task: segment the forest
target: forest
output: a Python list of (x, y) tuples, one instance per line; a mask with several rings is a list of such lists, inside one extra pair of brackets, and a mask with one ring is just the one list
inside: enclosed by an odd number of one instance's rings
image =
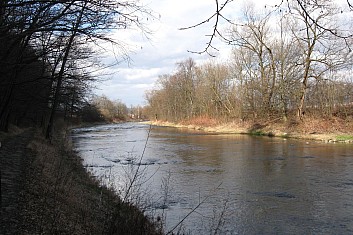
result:
[[(324, 118), (334, 116), (346, 119), (352, 116), (353, 89), (352, 66), (352, 23), (350, 16), (352, 9), (350, 2), (345, 3), (344, 8), (335, 6), (332, 1), (288, 1), (272, 8), (260, 11), (250, 4), (244, 7), (242, 16), (230, 23), (227, 30), (221, 31), (217, 23), (203, 53), (208, 53), (208, 49), (212, 48), (212, 39), (217, 37), (231, 46), (232, 56), (226, 61), (211, 60), (207, 63), (198, 64), (191, 58), (177, 63), (175, 73), (160, 75), (156, 88), (146, 93), (147, 107), (150, 119), (177, 121), (199, 117), (207, 117), (222, 120), (252, 120), (262, 118), (268, 119), (279, 118), (285, 120), (292, 118), (303, 120), (304, 115)], [(112, 36), (112, 32), (128, 30), (133, 28), (148, 34), (148, 24), (143, 20), (154, 17), (152, 11), (137, 1), (98, 1), (94, 0), (46, 1), (1, 1), (0, 6), (0, 131), (8, 131), (9, 125), (41, 127), (47, 139), (51, 139), (55, 119), (79, 119), (83, 117), (90, 121), (98, 121), (102, 118), (106, 121), (123, 120), (127, 115), (140, 116), (129, 112), (120, 101), (111, 101), (105, 97), (93, 97), (92, 92), (96, 82), (105, 80), (103, 69), (129, 60), (128, 51), (124, 41), (120, 41)], [(116, 60), (110, 64), (103, 64), (103, 55), (109, 50), (114, 51)], [(227, 6), (228, 0), (222, 5), (216, 0), (217, 10), (212, 17), (222, 18), (221, 10)]]
[(232, 46), (232, 52), (230, 58), (226, 61), (221, 62), (214, 60), (199, 65), (191, 58), (176, 63), (176, 71), (170, 74), (160, 75), (155, 88), (146, 93), (150, 117), (154, 119), (176, 122), (198, 118), (214, 119), (223, 121), (240, 120), (302, 120), (308, 116), (319, 119), (337, 117), (347, 120), (351, 120), (353, 115), (353, 82), (352, 71), (353, 67), (352, 52), (353, 41), (351, 35), (353, 26), (351, 21), (347, 20), (345, 12), (328, 1), (319, 4), (309, 3), (304, 9), (300, 1), (288, 1), (288, 5), (284, 4), (271, 10), (257, 10), (252, 4), (244, 7), (243, 14), (237, 24), (232, 24), (228, 30), (221, 35), (226, 42)]
[[(122, 31), (137, 27), (141, 32), (145, 30), (143, 17), (151, 13), (136, 1), (126, 2), (109, 0), (105, 1), (88, 0), (84, 1), (73, 0), (69, 1), (36, 1), (16, 0), (16, 1), (0, 1), (0, 131), (7, 131), (11, 124), (22, 127), (31, 126), (36, 126), (41, 128), (47, 139), (52, 137), (55, 120), (59, 118), (66, 120), (79, 117), (88, 112), (94, 115), (107, 108), (103, 107), (97, 108), (94, 104), (110, 105), (106, 97), (92, 97), (92, 89), (97, 81), (105, 80), (103, 69), (128, 60), (128, 52), (123, 42), (111, 36), (113, 31)], [(115, 109), (116, 114), (113, 118), (101, 115), (107, 122), (117, 118), (121, 119), (124, 115), (121, 113), (127, 108), (118, 101)], [(102, 63), (103, 55), (110, 50), (114, 50), (116, 61), (106, 64)]]
[[(0, 0), (0, 137), (1, 179), (1, 215), (0, 224), (1, 234), (160, 234), (153, 223), (135, 206), (128, 202), (124, 202), (112, 189), (105, 187), (87, 172), (81, 157), (74, 153), (72, 143), (68, 137), (68, 125), (79, 120), (90, 122), (112, 122), (122, 120), (127, 116), (128, 109), (121, 101), (110, 101), (107, 97), (93, 95), (92, 91), (96, 83), (105, 79), (105, 68), (115, 65), (128, 59), (125, 43), (112, 36), (113, 31), (124, 31), (133, 28), (144, 29), (143, 15), (150, 14), (135, 1), (93, 0), (37, 0)], [(105, 63), (101, 62), (108, 50), (114, 50), (116, 60)]]
[[(350, 0), (342, 1), (345, 6), (335, 6), (331, 0), (278, 0), (279, 5), (259, 11), (256, 7), (249, 5), (242, 10), (243, 15), (233, 21), (221, 14), (232, 0), (214, 0), (215, 10), (209, 19), (183, 29), (190, 30), (209, 21), (215, 22), (204, 51), (192, 53), (213, 56), (212, 51), (217, 51), (212, 40), (217, 38), (230, 46), (231, 56), (225, 61), (211, 59), (205, 63), (197, 63), (195, 59), (190, 58), (177, 62), (175, 72), (160, 75), (156, 87), (146, 93), (147, 107), (128, 107), (119, 100), (111, 100), (107, 97), (94, 95), (95, 84), (106, 79), (105, 69), (129, 61), (129, 51), (125, 41), (120, 41), (116, 35), (122, 35), (130, 29), (136, 30), (142, 34), (150, 34), (147, 21), (152, 18), (159, 19), (141, 0), (0, 0), (0, 144), (2, 185), (1, 189), (2, 211), (6, 216), (1, 216), (0, 227), (8, 234), (163, 234), (163, 219), (150, 220), (126, 197), (122, 200), (115, 191), (102, 185), (100, 181), (87, 172), (73, 147), (68, 132), (60, 122), (73, 124), (123, 121), (129, 118), (137, 120), (145, 119), (146, 115), (152, 120), (178, 122), (201, 119), (227, 123), (232, 121), (260, 123), (264, 121), (291, 123), (306, 123), (309, 117), (318, 120), (341, 120), (340, 133), (350, 133), (345, 137), (352, 141), (353, 119), (353, 23), (352, 19), (353, 7)], [(133, 186), (142, 187), (136, 176), (143, 175), (139, 171), (144, 150), (139, 164), (132, 165), (128, 193)], [(220, 20), (226, 21), (229, 27), (224, 31), (219, 24)], [(114, 52), (114, 61), (106, 60), (105, 55)], [(352, 181), (344, 180), (341, 185), (350, 186)]]

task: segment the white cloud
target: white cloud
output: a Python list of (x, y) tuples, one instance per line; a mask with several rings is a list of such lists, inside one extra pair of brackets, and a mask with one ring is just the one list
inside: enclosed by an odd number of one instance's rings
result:
[[(131, 65), (123, 64), (109, 69), (109, 72), (114, 72), (110, 80), (105, 82), (98, 87), (97, 94), (104, 94), (113, 99), (119, 99), (127, 105), (133, 105), (144, 104), (144, 94), (146, 89), (151, 89), (158, 76), (164, 74), (173, 72), (175, 68), (175, 64), (190, 57), (194, 58), (197, 63), (201, 63), (210, 58), (205, 54), (200, 55), (187, 52), (188, 50), (195, 51), (203, 51), (209, 38), (205, 35), (212, 33), (214, 22), (212, 21), (199, 27), (187, 30), (178, 30), (182, 27), (187, 27), (201, 22), (211, 16), (215, 11), (215, 0), (150, 0), (143, 3), (155, 12), (157, 16), (160, 14), (160, 19), (145, 19), (149, 27), (153, 32), (149, 41), (139, 30), (129, 31), (117, 31), (114, 36), (122, 41), (127, 42), (130, 48), (134, 50), (134, 53), (130, 54), (132, 61)], [(228, 17), (238, 15), (243, 5), (240, 1), (235, 1), (224, 10), (224, 15)], [(214, 45), (219, 49), (218, 56), (224, 59), (228, 57), (231, 48), (222, 43), (216, 39)], [(282, 2), (279, 0), (268, 0), (268, 4)]]
[[(168, 0), (150, 0), (144, 3), (155, 12), (157, 16), (160, 14), (160, 19), (146, 19), (148, 26), (153, 32), (149, 40), (138, 30), (128, 32), (120, 30), (113, 35), (120, 40), (126, 42), (134, 52), (130, 54), (132, 60), (130, 65), (122, 64), (108, 69), (108, 73), (112, 73), (109, 80), (98, 85), (97, 94), (104, 94), (112, 99), (119, 99), (127, 105), (136, 105), (145, 103), (144, 98), (145, 91), (152, 88), (159, 75), (173, 72), (176, 63), (191, 57), (198, 62), (202, 61), (208, 58), (207, 54), (200, 55), (189, 53), (187, 50), (199, 51), (204, 49), (208, 38), (204, 36), (211, 33), (213, 25), (212, 22), (201, 27), (188, 30), (179, 30), (179, 28), (193, 25), (202, 21), (214, 13), (215, 7), (215, 0), (178, 0), (172, 1)], [(109, 61), (114, 61), (113, 55), (111, 59), (107, 58), (104, 60)], [(218, 45), (223, 48), (224, 46), (220, 44)], [(227, 54), (223, 52), (220, 54)]]

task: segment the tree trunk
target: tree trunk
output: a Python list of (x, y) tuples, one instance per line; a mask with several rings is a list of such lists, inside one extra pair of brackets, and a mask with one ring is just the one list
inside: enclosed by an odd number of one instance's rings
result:
[(306, 30), (307, 50), (308, 48), (307, 54), (305, 60), (305, 68), (303, 77), (302, 86), (299, 103), (297, 111), (297, 117), (301, 120), (303, 119), (304, 111), (304, 107), (306, 95), (306, 90), (308, 87), (308, 83), (310, 68), (311, 68), (312, 58), (311, 58), (315, 45), (317, 39), (317, 35), (313, 31), (312, 33), (313, 35), (310, 34), (310, 29), (311, 31), (313, 30), (308, 23), (309, 21), (308, 17), (306, 16), (305, 18), (307, 26)]
[(303, 84), (301, 93), (298, 107), (297, 112), (297, 117), (301, 120), (303, 119), (304, 111), (303, 112), (305, 98), (306, 92), (306, 86), (304, 85)]
[(3, 99), (0, 106), (0, 131), (7, 131), (8, 121), (10, 105), (11, 100), (13, 91), (14, 84), (11, 84), (10, 86), (6, 91), (4, 95)]
[(56, 114), (56, 110), (59, 103), (59, 97), (62, 83), (63, 79), (64, 73), (65, 68), (71, 48), (74, 40), (77, 34), (77, 32), (79, 25), (80, 25), (83, 13), (87, 4), (87, 2), (85, 2), (81, 9), (80, 14), (77, 19), (73, 29), (72, 34), (70, 37), (67, 45), (65, 51), (62, 61), (61, 67), (58, 76), (58, 80), (56, 86), (53, 102), (50, 113), (49, 120), (46, 131), (46, 133), (45, 137), (50, 140), (52, 136), (53, 126), (54, 122), (54, 118)]

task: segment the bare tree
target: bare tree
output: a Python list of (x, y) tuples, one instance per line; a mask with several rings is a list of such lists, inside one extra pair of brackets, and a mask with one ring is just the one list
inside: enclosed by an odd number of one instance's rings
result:
[(78, 32), (79, 26), (81, 25), (84, 11), (85, 11), (87, 6), (87, 2), (83, 2), (81, 7), (78, 10), (78, 14), (73, 26), (71, 34), (68, 39), (67, 43), (65, 47), (64, 53), (59, 71), (57, 77), (57, 79), (53, 101), (50, 114), (49, 119), (48, 125), (46, 131), (46, 139), (50, 139), (52, 134), (55, 114), (58, 105), (60, 92), (64, 76), (64, 73), (71, 49), (74, 42), (74, 40)]
[(221, 117), (227, 117), (233, 115), (234, 109), (234, 103), (232, 99), (232, 92), (230, 91), (232, 88), (231, 80), (228, 67), (226, 65), (209, 62), (205, 64), (198, 67), (199, 72), (197, 77), (199, 81), (195, 93), (196, 93), (195, 98), (196, 97), (200, 100), (198, 104), (199, 114), (214, 118)]
[[(87, 85), (90, 81), (87, 71), (92, 70), (87, 61), (80, 64), (72, 62), (79, 58), (74, 56), (82, 55), (79, 59), (86, 57), (88, 53), (76, 53), (87, 44), (96, 49), (102, 49), (102, 44), (107, 43), (117, 48), (119, 53), (115, 56), (122, 60), (128, 59), (127, 52), (123, 43), (109, 36), (112, 30), (123, 30), (136, 27), (146, 33), (144, 23), (144, 15), (153, 16), (144, 6), (140, 6), (136, 1), (89, 1), (72, 0), (68, 1), (1, 1), (0, 6), (0, 34), (1, 48), (0, 52), (1, 74), (1, 89), (0, 102), (0, 110), (1, 130), (6, 126), (16, 90), (20, 89), (18, 73), (23, 65), (33, 62), (23, 55), (32, 47), (35, 51), (35, 59), (43, 61), (46, 76), (51, 75), (52, 93), (48, 101), (51, 111), (47, 127), (46, 136), (50, 138), (54, 118), (58, 109), (62, 107), (60, 96), (70, 93), (64, 90), (68, 80), (75, 78), (88, 78), (87, 83), (79, 82), (75, 85)], [(82, 69), (82, 65), (86, 65), (86, 69)]]
[[(318, 1), (319, 5), (315, 4), (310, 6), (310, 10), (303, 10), (303, 7), (301, 3), (291, 5), (293, 19), (292, 34), (301, 49), (302, 57), (300, 62), (298, 62), (298, 66), (302, 67), (303, 71), (302, 73), (301, 88), (299, 95), (299, 101), (297, 109), (297, 116), (302, 119), (304, 111), (306, 95), (309, 87), (310, 79), (318, 80), (323, 78), (325, 74), (331, 70), (338, 69), (344, 64), (344, 59), (349, 51), (345, 44), (343, 44), (338, 41), (339, 37), (335, 37), (331, 32), (335, 27), (336, 20), (334, 19), (335, 9), (331, 1)], [(314, 16), (315, 14), (315, 22), (312, 20)]]
[[(226, 34), (220, 30), (221, 23), (227, 23), (232, 26), (240, 24), (238, 22), (223, 15), (225, 9), (233, 7), (232, 4), (235, 0), (214, 0), (215, 8), (214, 13), (207, 18), (198, 23), (194, 25), (189, 26), (180, 28), (180, 30), (191, 30), (200, 26), (208, 24), (209, 22), (213, 22), (213, 25), (210, 30), (210, 34), (206, 35), (209, 38), (203, 51), (194, 51), (190, 50), (190, 52), (199, 54), (206, 53), (213, 56), (212, 51), (213, 50), (219, 51), (213, 44), (214, 40), (218, 38), (226, 42), (227, 44), (232, 42), (232, 40), (228, 38)], [(316, 27), (331, 33), (333, 35), (346, 41), (347, 42), (346, 46), (349, 47), (351, 43), (348, 43), (349, 39), (353, 37), (353, 35), (349, 27), (344, 28), (339, 31), (335, 28), (331, 28), (326, 25), (320, 23), (316, 21), (315, 16), (310, 9), (313, 7), (320, 7), (324, 6), (320, 1), (312, 0), (278, 0), (278, 2), (272, 6), (270, 6), (274, 12), (277, 10), (283, 10), (280, 8), (287, 8), (287, 11), (291, 12), (292, 8), (292, 3), (295, 2), (301, 9), (303, 13), (311, 23), (316, 25)], [(341, 9), (341, 13), (346, 12), (352, 13), (353, 11), (352, 3), (348, 0), (347, 0), (346, 9)], [(352, 21), (353, 16), (351, 13), (347, 22)]]
[(247, 51), (252, 61), (248, 61), (244, 63), (250, 63), (249, 65), (243, 64), (243, 66), (251, 66), (251, 71), (250, 76), (259, 81), (256, 81), (256, 88), (254, 85), (253, 89), (257, 89), (259, 93), (261, 101), (260, 107), (263, 112), (268, 114), (272, 108), (272, 103), (276, 85), (277, 77), (277, 63), (272, 46), (273, 40), (269, 36), (270, 28), (268, 23), (269, 19), (269, 16), (260, 17), (256, 15), (252, 6), (248, 6), (244, 11), (244, 17), (245, 21), (240, 26), (234, 27), (231, 32), (231, 40), (233, 45), (237, 48), (242, 48), (243, 52)]

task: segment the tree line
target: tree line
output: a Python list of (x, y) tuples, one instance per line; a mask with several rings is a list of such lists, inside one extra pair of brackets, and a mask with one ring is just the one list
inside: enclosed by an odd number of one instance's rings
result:
[(107, 46), (113, 47), (119, 61), (127, 59), (127, 51), (124, 43), (111, 36), (113, 30), (124, 30), (136, 27), (143, 31), (145, 30), (143, 17), (151, 13), (135, 1), (120, 1), (108, 0), (104, 1), (92, 0), (46, 1), (32, 1), (24, 0), (8, 1), (0, 1), (0, 131), (6, 131), (10, 123), (21, 126), (38, 126), (42, 127), (48, 139), (52, 136), (54, 120), (58, 117), (68, 118), (78, 115), (87, 101), (87, 96), (90, 92), (94, 81), (98, 79), (100, 74), (95, 71), (103, 66), (99, 60), (100, 55), (106, 51)]
[(126, 104), (119, 100), (113, 101), (104, 95), (99, 96), (93, 95), (88, 101), (81, 109), (80, 113), (80, 121), (91, 123), (107, 122), (108, 123), (125, 121), (134, 120), (142, 120), (147, 119), (144, 108), (138, 105), (134, 106), (127, 107)]
[(304, 9), (301, 1), (288, 1), (289, 8), (283, 6), (270, 11), (262, 12), (256, 11), (254, 6), (248, 4), (243, 10), (243, 14), (237, 24), (233, 24), (227, 32), (227, 42), (233, 46), (231, 57), (227, 63), (211, 61), (197, 66), (193, 59), (189, 59), (179, 62), (175, 73), (161, 75), (157, 83), (157, 88), (146, 93), (150, 116), (154, 118), (172, 121), (178, 121), (200, 117), (206, 117), (229, 120), (236, 118), (243, 119), (270, 119), (277, 118), (285, 120), (291, 118), (303, 120), (304, 115), (312, 115), (319, 118), (331, 117), (335, 115), (343, 118), (352, 117), (353, 99), (353, 79), (352, 75), (353, 57), (352, 49), (353, 41), (349, 34), (353, 26), (351, 21), (347, 21), (343, 12), (333, 5), (331, 1), (327, 1), (322, 5), (309, 3)]

